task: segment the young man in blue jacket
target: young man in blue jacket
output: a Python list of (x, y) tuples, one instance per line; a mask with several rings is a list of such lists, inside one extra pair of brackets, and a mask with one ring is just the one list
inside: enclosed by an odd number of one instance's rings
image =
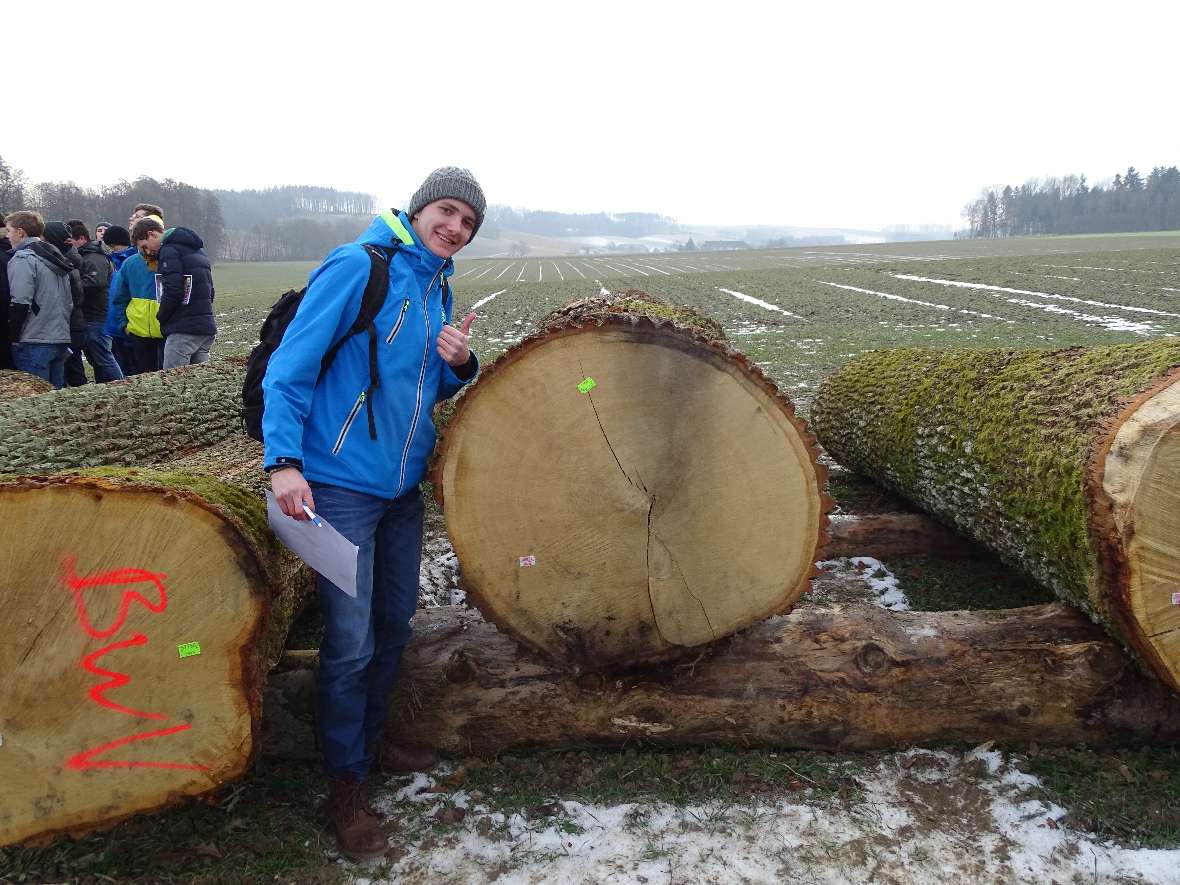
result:
[[(263, 383), (264, 465), (280, 508), (286, 515), (304, 521), (312, 509), (359, 547), (355, 600), (320, 576), (317, 583), (324, 624), (319, 660), (318, 697), (320, 739), (329, 786), (327, 815), (342, 853), (358, 860), (382, 855), (389, 845), (361, 785), (375, 759), (388, 771), (429, 767), (434, 756), (421, 748), (380, 746), (388, 704), (417, 602), (424, 508), (418, 487), (435, 442), (432, 408), (474, 378), (479, 364), (468, 343), (473, 312), (457, 328), (451, 324), (445, 280), (454, 270), (452, 257), (473, 238), (484, 219), (486, 204), (482, 189), (468, 170), (446, 166), (431, 173), (412, 198), (407, 212), (383, 212), (355, 242), (333, 250), (310, 277), (307, 293), (268, 365)], [(372, 265), (364, 244), (395, 250), (390, 261), (387, 296), (376, 318), (378, 385), (371, 386), (369, 334), (349, 337), (321, 378), (321, 359), (357, 318)]]

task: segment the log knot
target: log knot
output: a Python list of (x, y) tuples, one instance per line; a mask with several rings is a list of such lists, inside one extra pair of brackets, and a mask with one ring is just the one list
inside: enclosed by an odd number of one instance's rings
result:
[(890, 659), (888, 655), (881, 646), (874, 642), (867, 642), (858, 651), (855, 658), (858, 669), (865, 675), (875, 675), (881, 672), (888, 666)]

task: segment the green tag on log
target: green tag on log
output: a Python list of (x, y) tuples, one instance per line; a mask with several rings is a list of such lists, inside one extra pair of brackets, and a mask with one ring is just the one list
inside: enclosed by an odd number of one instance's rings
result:
[(585, 394), (597, 386), (595, 381), (592, 377), (588, 377), (578, 384), (578, 388), (579, 392)]
[(179, 657), (182, 658), (199, 655), (201, 651), (199, 642), (188, 642), (178, 646)]

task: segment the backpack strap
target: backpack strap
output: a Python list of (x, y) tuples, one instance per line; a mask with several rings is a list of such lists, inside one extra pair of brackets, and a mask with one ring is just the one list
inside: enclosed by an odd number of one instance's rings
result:
[(321, 362), (320, 376), (322, 377), (334, 360), (341, 346), (351, 337), (367, 330), (369, 337), (368, 348), (370, 383), (364, 394), (370, 438), (377, 440), (375, 420), (372, 403), (373, 393), (379, 385), (377, 358), (378, 354), (378, 338), (374, 321), (386, 301), (389, 282), (389, 266), (400, 245), (396, 240), (392, 247), (380, 247), (369, 244), (362, 245), (370, 259), (370, 272), (357, 317), (349, 329), (325, 354)]

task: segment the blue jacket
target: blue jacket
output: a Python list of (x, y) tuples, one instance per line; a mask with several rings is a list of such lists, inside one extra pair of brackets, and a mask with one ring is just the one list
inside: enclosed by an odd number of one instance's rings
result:
[[(138, 254), (134, 247), (129, 246), (122, 250), (110, 252), (110, 257), (114, 267), (109, 286), (109, 294), (106, 323), (103, 330), (104, 336), (126, 338), (121, 326), (117, 327), (115, 323), (117, 318), (114, 308), (114, 296), (117, 284), (118, 274), (122, 266), (131, 255)], [(125, 318), (125, 305), (122, 314)]]
[(120, 335), (126, 333), (140, 337), (160, 339), (164, 337), (157, 318), (158, 304), (156, 300), (155, 273), (154, 261), (150, 263), (136, 251), (124, 260), (111, 284), (107, 320), (104, 330), (107, 334)]
[(203, 241), (193, 230), (183, 227), (169, 228), (164, 234), (158, 254), (159, 270), (162, 286), (157, 318), (165, 336), (175, 333), (198, 335), (213, 335), (217, 332), (212, 305), (214, 294), (211, 263), (203, 248)]
[[(418, 239), (405, 213), (379, 215), (355, 243), (335, 248), (311, 275), (307, 291), (279, 346), (271, 356), (263, 382), (265, 465), (272, 466), (281, 458), (299, 459), (305, 478), (391, 500), (420, 483), (436, 438), (431, 412), (437, 401), (450, 397), (465, 384), (436, 352), (436, 339), (451, 316), (444, 314), (441, 280), (453, 272), (453, 260), (435, 257)], [(375, 324), (378, 334), (378, 385), (372, 400), (377, 439), (370, 439), (365, 398), (370, 382), (368, 357), (369, 337), (365, 332), (349, 338), (317, 385), (322, 357), (334, 342), (342, 338), (357, 316), (372, 264), (361, 243), (390, 247), (397, 239), (402, 244), (391, 261), (389, 290)]]

